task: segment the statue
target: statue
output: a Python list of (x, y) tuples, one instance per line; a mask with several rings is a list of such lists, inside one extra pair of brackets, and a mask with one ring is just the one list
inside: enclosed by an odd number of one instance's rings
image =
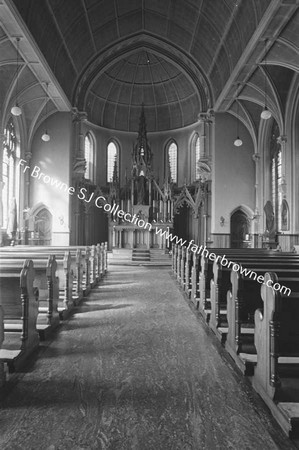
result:
[(275, 217), (272, 203), (268, 200), (265, 205), (264, 207), (264, 211), (266, 216), (266, 231), (269, 236), (269, 238), (273, 238), (275, 235)]

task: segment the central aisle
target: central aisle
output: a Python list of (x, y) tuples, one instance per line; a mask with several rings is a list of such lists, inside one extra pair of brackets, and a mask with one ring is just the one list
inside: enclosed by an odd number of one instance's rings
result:
[(0, 448), (18, 450), (114, 449), (119, 450), (217, 449), (256, 450), (292, 449), (292, 445), (275, 424), (245, 382), (222, 357), (204, 327), (191, 311), (171, 276), (168, 268), (139, 266), (114, 266), (101, 283), (82, 304), (68, 322), (62, 326), (52, 342), (44, 347), (32, 369), (19, 379), (1, 404), (0, 417)]

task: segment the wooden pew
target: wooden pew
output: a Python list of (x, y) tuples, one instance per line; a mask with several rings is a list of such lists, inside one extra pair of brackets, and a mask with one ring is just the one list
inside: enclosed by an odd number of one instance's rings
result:
[[(49, 332), (53, 331), (59, 324), (58, 304), (59, 298), (59, 280), (56, 275), (57, 263), (54, 255), (50, 255), (47, 260), (33, 259), (35, 272), (34, 283), (34, 288), (37, 288), (39, 293), (37, 325), (37, 329), (41, 340), (45, 340), (45, 339)], [(7, 259), (3, 256), (7, 254), (2, 253), (0, 259), (0, 272), (3, 273), (15, 270), (20, 272), (24, 262), (24, 257), (16, 255), (15, 257), (9, 253)]]
[(285, 296), (265, 285), (261, 287), (261, 295), (263, 302), (263, 308), (255, 311), (255, 327), (254, 340), (257, 352), (257, 363), (254, 371), (253, 386), (269, 407), (273, 415), (287, 434), (291, 437), (299, 436), (299, 303), (298, 278), (288, 278), (279, 277), (274, 273), (265, 273), (265, 281), (293, 287), (291, 296)]
[(177, 251), (177, 262), (176, 273), (177, 281), (180, 282), (181, 272), (181, 263), (182, 247), (180, 246), (178, 246)]
[(181, 255), (180, 274), (180, 284), (183, 290), (185, 290), (185, 285), (186, 283), (185, 274), (186, 256), (187, 250), (186, 246), (182, 246), (181, 251)]
[[(57, 308), (59, 313), (60, 318), (63, 320), (67, 318), (75, 303), (72, 296), (73, 288), (73, 273), (71, 269), (71, 257), (70, 252), (64, 252), (64, 254), (60, 254), (55, 258), (57, 265), (56, 269), (59, 280), (59, 299)], [(19, 253), (15, 252), (10, 252), (4, 253), (3, 250), (0, 254), (7, 259), (9, 258), (13, 261), (14, 260), (24, 260), (24, 258), (28, 258), (32, 259), (35, 263), (39, 262), (44, 267), (46, 267), (49, 257), (48, 253), (32, 252), (27, 252), (23, 251)]]
[(102, 244), (97, 244), (96, 249), (96, 256), (97, 260), (96, 271), (97, 280), (99, 281), (100, 279), (104, 277), (105, 273), (105, 257), (106, 259), (105, 247), (103, 248)]
[(193, 253), (192, 257), (193, 263), (192, 262), (191, 277), (191, 288), (190, 299), (194, 304), (197, 309), (199, 306), (199, 282), (200, 262), (200, 258), (199, 254)]
[[(218, 253), (210, 252), (210, 256), (213, 253), (215, 257), (219, 256), (224, 257), (229, 261), (238, 263), (246, 260), (251, 261), (261, 260), (262, 258), (265, 260), (276, 260), (278, 257), (282, 259), (288, 259), (293, 258), (295, 262), (298, 258), (292, 253), (284, 253), (260, 249), (216, 249), (220, 251)], [(201, 266), (199, 277), (199, 284), (200, 288), (199, 299), (199, 309), (201, 313), (206, 320), (209, 322), (211, 310), (210, 300), (211, 302), (211, 281), (213, 278), (213, 266), (214, 262), (204, 254), (200, 258)], [(226, 267), (222, 267), (219, 260), (218, 264), (224, 271)], [(218, 287), (218, 292), (221, 292), (218, 285), (215, 289)], [(222, 302), (226, 302), (225, 296)]]
[[(73, 288), (73, 297), (78, 302), (89, 293), (91, 288), (104, 276), (107, 271), (107, 259), (108, 253), (107, 246), (107, 242), (91, 246), (92, 247), (84, 246), (21, 246), (0, 248), (0, 254), (2, 251), (21, 252), (27, 252), (32, 250), (32, 252), (49, 252), (49, 254), (64, 254), (65, 251), (70, 251), (72, 258), (72, 263), (71, 267), (73, 271), (74, 280), (74, 284), (77, 288), (77, 292)], [(80, 252), (81, 262), (79, 266), (79, 257), (78, 252)]]
[[(253, 321), (255, 310), (262, 307), (262, 301), (260, 293), (261, 285), (258, 281), (236, 272), (232, 271), (231, 276), (232, 289), (227, 294), (227, 317), (228, 325), (227, 338), (225, 343), (225, 347), (243, 373), (246, 375), (252, 375), (253, 371), (253, 366), (256, 361), (255, 355), (256, 351), (253, 338), (254, 332), (254, 321)], [(277, 261), (276, 271), (279, 276), (286, 277), (299, 277), (299, 265), (294, 266), (287, 263)], [(265, 272), (270, 265), (266, 263), (264, 269), (261, 265), (257, 267), (253, 266), (250, 268), (259, 276), (264, 276)], [(276, 267), (272, 263), (272, 268)]]
[(10, 371), (19, 370), (33, 351), (37, 349), (39, 344), (39, 337), (36, 329), (36, 325), (38, 312), (38, 290), (33, 288), (33, 282), (35, 274), (32, 260), (25, 260), (23, 267), (20, 272), (17, 268), (0, 272), (0, 286), (2, 303), (4, 318), (4, 340), (0, 352), (0, 362), (7, 363)]
[(172, 247), (172, 270), (174, 275), (176, 276), (176, 272), (177, 258), (177, 244), (174, 244), (173, 242)]
[[(200, 309), (202, 313), (208, 321), (210, 312), (210, 279), (212, 272), (212, 267), (209, 271), (207, 265), (202, 267), (201, 263), (205, 257), (186, 248), (186, 258), (184, 254), (184, 247), (180, 251), (180, 246), (176, 244), (173, 244), (172, 251), (172, 262), (173, 272), (178, 281), (182, 282), (182, 277), (184, 277), (184, 283), (185, 290), (196, 307)], [(263, 254), (268, 256), (277, 254), (279, 252), (266, 249), (241, 249), (219, 248), (211, 248), (207, 251), (216, 255), (238, 255), (242, 253), (253, 256)], [(183, 272), (181, 265), (185, 261)], [(190, 279), (190, 285), (185, 281)], [(200, 304), (200, 297), (202, 298), (202, 304)], [(207, 259), (207, 264), (212, 263)], [(202, 295), (200, 296), (200, 288), (202, 291)], [(206, 279), (206, 274), (209, 278)]]
[(191, 289), (192, 283), (191, 278), (193, 262), (193, 257), (192, 259), (193, 254), (190, 250), (190, 249), (187, 248), (186, 253), (185, 272), (185, 291), (188, 297), (190, 298), (191, 293)]
[[(227, 291), (231, 289), (231, 273), (232, 269), (227, 267), (223, 267), (219, 261), (215, 261), (213, 264), (213, 277), (210, 282), (211, 286), (210, 293), (211, 314), (210, 315), (209, 325), (222, 341), (225, 339), (228, 330), (227, 319)], [(259, 275), (263, 275), (267, 270), (269, 268), (278, 269), (282, 264), (285, 269), (296, 269), (299, 265), (299, 258), (287, 255), (278, 254), (274, 257), (270, 257), (261, 255), (258, 258), (245, 255), (238, 256), (236, 263), (241, 269), (255, 272)]]
[[(212, 267), (208, 272), (208, 266), (202, 267), (202, 262), (205, 257), (204, 255), (193, 252), (193, 260), (191, 276), (191, 300), (198, 309), (200, 309), (206, 320), (209, 320), (210, 308), (210, 276), (212, 276)], [(226, 256), (244, 253), (253, 257), (257, 254), (264, 254), (268, 256), (272, 254), (278, 253), (275, 251), (263, 249), (241, 249), (219, 248), (209, 248), (208, 251), (217, 255), (228, 255)], [(207, 264), (213, 264), (213, 262), (207, 259)], [(204, 279), (208, 273), (209, 274), (208, 279)], [(200, 305), (200, 298), (202, 299), (202, 303)], [(200, 291), (202, 288), (202, 293), (200, 296)]]
[(75, 301), (77, 305), (83, 297), (83, 295), (88, 295), (91, 288), (91, 280), (93, 285), (95, 284), (90, 275), (91, 271), (90, 252), (89, 248), (83, 247), (66, 247), (62, 246), (58, 247), (48, 246), (18, 246), (14, 247), (6, 247), (0, 248), (0, 257), (3, 252), (20, 253), (30, 253), (34, 254), (41, 253), (45, 255), (50, 254), (54, 254), (58, 260), (64, 257), (66, 251), (70, 252), (71, 256), (71, 268), (73, 272), (73, 292), (72, 297)]
[(107, 272), (108, 268), (108, 243), (107, 241), (103, 243), (102, 242), (103, 248), (104, 265), (104, 275)]

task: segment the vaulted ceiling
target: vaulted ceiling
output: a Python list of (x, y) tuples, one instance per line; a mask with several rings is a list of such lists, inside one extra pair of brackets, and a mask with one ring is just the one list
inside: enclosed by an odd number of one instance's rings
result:
[[(298, 4), (296, 0), (75, 0), (2, 0), (29, 31), (48, 66), (70, 105), (86, 112), (90, 121), (103, 127), (127, 131), (137, 131), (141, 104), (144, 104), (149, 131), (158, 131), (178, 128), (197, 122), (199, 113), (212, 109), (237, 113), (240, 109), (243, 122), (255, 132), (257, 112), (263, 107), (264, 99), (265, 74), (267, 80), (270, 106), (279, 123), (282, 119), (288, 92), (285, 85), (290, 83), (299, 69), (298, 52), (299, 46), (297, 29), (299, 25)], [(55, 95), (50, 84), (49, 88), (53, 100)], [(267, 66), (265, 69), (265, 54), (267, 54)], [(242, 108), (237, 108), (237, 101)]]

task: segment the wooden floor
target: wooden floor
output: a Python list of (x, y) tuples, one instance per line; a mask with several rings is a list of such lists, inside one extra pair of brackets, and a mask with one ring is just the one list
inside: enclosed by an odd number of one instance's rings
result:
[(190, 308), (171, 276), (169, 268), (137, 266), (113, 266), (105, 279), (77, 309), (69, 321), (61, 326), (53, 341), (44, 345), (35, 361), (24, 375), (13, 376), (2, 395), (0, 406), (0, 449), (20, 450), (115, 449), (137, 450), (214, 449), (258, 450), (291, 449), (295, 448), (291, 441), (283, 434), (250, 386), (226, 359), (218, 344)]

